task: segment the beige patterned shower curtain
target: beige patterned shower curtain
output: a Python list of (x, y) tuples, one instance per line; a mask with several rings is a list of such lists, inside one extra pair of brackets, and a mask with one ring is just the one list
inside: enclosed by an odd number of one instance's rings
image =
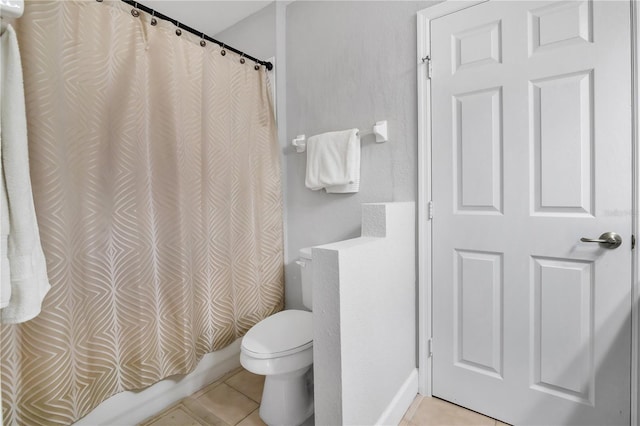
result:
[(32, 181), (36, 210), (52, 288), (45, 300), (41, 315), (25, 324), (1, 327), (1, 368), (4, 425), (72, 424), (105, 399), (123, 390), (142, 388), (170, 375), (190, 372), (203, 354), (224, 347), (245, 333), (253, 324), (283, 307), (283, 258), (280, 167), (273, 114), (264, 66), (256, 72), (252, 61), (241, 64), (238, 55), (229, 52), (223, 57), (219, 46), (209, 43), (203, 48), (198, 37), (184, 31), (177, 37), (174, 25), (160, 19), (154, 27), (146, 13), (134, 18), (130, 6), (118, 1), (27, 1), (25, 14), (17, 26), (24, 71)]

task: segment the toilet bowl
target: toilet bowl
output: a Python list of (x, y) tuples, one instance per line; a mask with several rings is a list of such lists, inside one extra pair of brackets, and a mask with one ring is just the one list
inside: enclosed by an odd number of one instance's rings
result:
[[(313, 313), (301, 310), (286, 310), (277, 313), (261, 321), (252, 327), (243, 338), (241, 347), (240, 362), (245, 369), (255, 374), (266, 375), (259, 414), (263, 421), (270, 426), (296, 426), (301, 424), (313, 414), (313, 385), (312, 374), (313, 352)], [(303, 304), (311, 309), (311, 248), (301, 250), (299, 264), (302, 271)]]

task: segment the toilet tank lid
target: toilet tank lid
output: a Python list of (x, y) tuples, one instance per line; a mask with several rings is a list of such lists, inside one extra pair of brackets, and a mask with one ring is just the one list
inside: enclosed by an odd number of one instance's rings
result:
[(312, 259), (312, 248), (310, 247), (306, 247), (308, 248), (303, 248), (299, 250), (299, 255), (300, 257), (305, 259), (310, 260)]
[(313, 339), (313, 326), (312, 319), (313, 315), (311, 312), (299, 310), (286, 310), (275, 314), (261, 321), (252, 327), (243, 338), (242, 343), (242, 350), (246, 351), (255, 356), (260, 357), (260, 355), (283, 355), (295, 352), (312, 345)]

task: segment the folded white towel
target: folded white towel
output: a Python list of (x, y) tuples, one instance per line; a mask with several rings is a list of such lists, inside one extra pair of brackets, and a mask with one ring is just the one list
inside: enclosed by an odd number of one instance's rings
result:
[[(2, 254), (2, 291), (7, 292), (5, 279), (10, 278), (11, 291), (9, 304), (0, 311), (0, 320), (4, 323), (17, 323), (29, 320), (39, 314), (44, 297), (50, 288), (44, 255), (41, 246), (35, 212), (30, 179), (25, 106), (21, 64), (16, 35), (12, 27), (8, 26), (0, 38), (0, 154), (3, 172), (0, 183), (4, 188), (1, 192), (3, 206), (1, 210), (2, 216), (2, 249), (7, 249)], [(7, 299), (4, 293), (0, 299)], [(4, 236), (8, 236), (6, 245)], [(8, 264), (9, 274), (5, 270)]]
[(349, 193), (358, 192), (360, 179), (360, 140), (357, 128), (343, 131), (330, 132), (310, 137), (307, 141), (306, 147), (307, 151), (307, 163), (305, 184), (307, 188), (314, 190), (325, 188), (328, 193)]

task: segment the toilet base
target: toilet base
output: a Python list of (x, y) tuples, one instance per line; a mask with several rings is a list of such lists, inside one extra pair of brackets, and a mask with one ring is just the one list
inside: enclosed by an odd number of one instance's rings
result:
[(313, 399), (313, 388), (312, 365), (289, 373), (274, 375), (266, 375), (259, 414), (263, 421), (270, 426), (299, 426), (312, 415), (314, 410)]

